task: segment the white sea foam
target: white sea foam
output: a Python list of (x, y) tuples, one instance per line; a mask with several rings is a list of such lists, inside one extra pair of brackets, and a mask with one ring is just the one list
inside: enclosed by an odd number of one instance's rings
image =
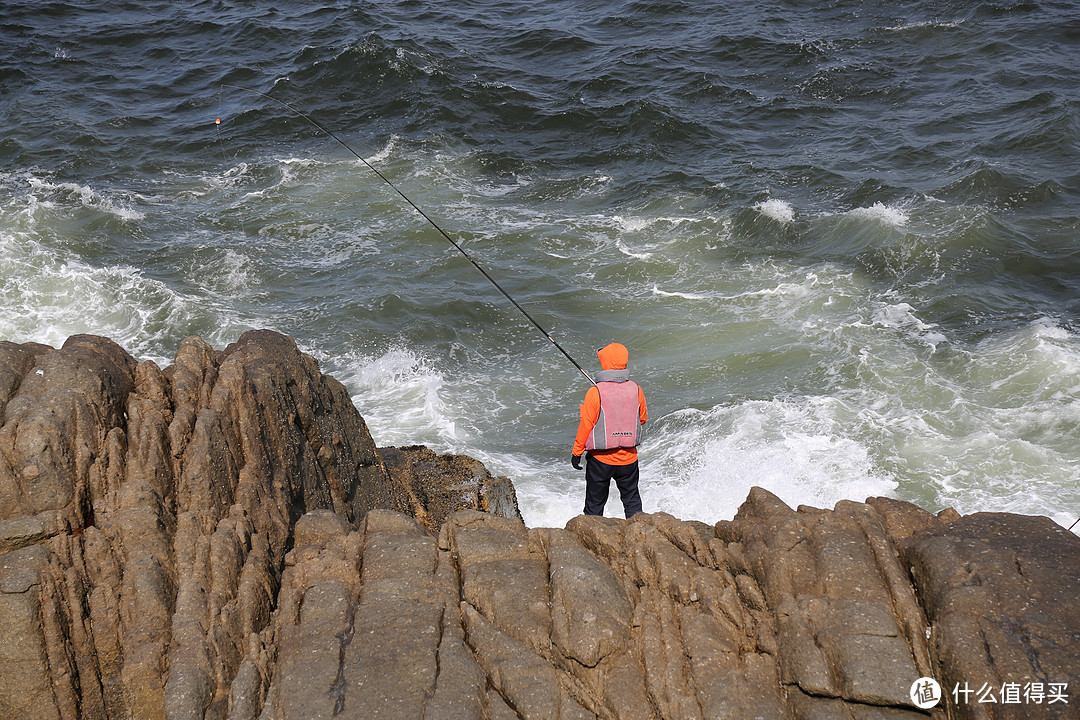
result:
[(531, 179), (520, 176), (515, 176), (513, 183), (473, 183), (472, 188), (475, 193), (486, 198), (495, 198), (504, 196), (528, 186), (532, 183)]
[(250, 259), (242, 253), (230, 248), (226, 248), (217, 255), (215, 261), (200, 268), (199, 277), (203, 284), (212, 290), (230, 295), (234, 293), (247, 290), (258, 283), (258, 277)]
[(653, 284), (652, 293), (655, 295), (666, 297), (677, 297), (690, 300), (703, 300), (707, 299), (707, 296), (698, 294), (679, 292), (675, 291), (671, 292), (660, 290), (657, 285)]
[(378, 356), (354, 355), (328, 359), (330, 364), (342, 368), (336, 375), (351, 389), (353, 401), (367, 422), (373, 437), (378, 445), (426, 444), (441, 452), (456, 447), (468, 437), (456, 424), (442, 397), (444, 378), (423, 356), (410, 349), (397, 347)]
[(281, 176), (279, 181), (271, 190), (277, 187), (286, 187), (291, 185), (306, 171), (316, 168), (325, 167), (327, 163), (310, 158), (293, 157), (278, 159)]
[(576, 189), (575, 197), (580, 198), (597, 196), (605, 192), (614, 179), (611, 176), (597, 173), (589, 176), (575, 177), (561, 180)]
[(139, 357), (166, 363), (169, 359), (161, 354), (159, 340), (181, 328), (198, 328), (212, 343), (237, 335), (248, 327), (238, 323), (218, 308), (208, 307), (207, 301), (185, 296), (150, 278), (134, 267), (123, 265), (96, 267), (71, 259), (64, 258), (34, 241), (0, 233), (0, 269), (6, 280), (0, 292), (0, 337), (17, 342), (39, 342), (58, 347), (72, 334), (89, 333), (108, 336)]
[(396, 135), (391, 135), (384, 147), (377, 153), (369, 157), (365, 158), (366, 162), (372, 165), (376, 165), (389, 159), (393, 154), (400, 137)]
[(829, 508), (841, 499), (892, 494), (898, 483), (874, 467), (867, 447), (857, 440), (856, 420), (838, 399), (826, 397), (809, 397), (789, 400), (749, 401), (729, 406), (719, 406), (707, 411), (685, 410), (663, 418), (656, 433), (650, 434), (642, 449), (643, 492), (653, 500), (658, 510), (706, 521), (731, 518), (752, 487), (758, 485), (774, 493), (791, 506), (802, 504)]
[(931, 28), (937, 29), (954, 28), (961, 26), (965, 21), (962, 19), (954, 21), (945, 21), (937, 20), (923, 21), (884, 27), (883, 30), (891, 32), (901, 32), (920, 29)]
[[(275, 159), (277, 180), (264, 185), (258, 189), (247, 192), (243, 197), (247, 199), (254, 199), (272, 196), (277, 191), (283, 188), (289, 188), (304, 184), (303, 175), (311, 170), (326, 167), (329, 163), (311, 158), (292, 157)], [(237, 166), (235, 175), (230, 168), (223, 180), (223, 186), (228, 187), (248, 183), (254, 180), (247, 166)]]
[(879, 402), (868, 402), (862, 413), (868, 432), (877, 436), (885, 451), (882, 460), (907, 479), (903, 491), (937, 507), (952, 506), (963, 513), (987, 510), (1046, 515), (1066, 524), (1076, 520), (1061, 508), (1080, 507), (1080, 468), (1076, 461), (1075, 438), (1080, 426), (1080, 339), (1047, 319), (1008, 332), (992, 335), (971, 350), (955, 348), (947, 363), (920, 363), (912, 358), (868, 358), (867, 368), (877, 368), (879, 390), (863, 389), (870, 397), (885, 390)]
[[(546, 462), (522, 455), (505, 453), (489, 454), (470, 450), (469, 454), (481, 460), (494, 475), (503, 475), (511, 478), (514, 483), (519, 507), (526, 524), (532, 527), (562, 527), (572, 518), (582, 513), (584, 496), (584, 483), (580, 472), (572, 469), (568, 454), (561, 456), (558, 461)], [(609, 498), (606, 515), (621, 517), (617, 491), (613, 490), (613, 497)]]
[(1042, 318), (1018, 330), (1000, 337), (990, 337), (980, 345), (973, 359), (973, 370), (978, 372), (976, 381), (1015, 400), (1024, 399), (1028, 402), (1048, 400), (1080, 400), (1080, 339), (1048, 318)]
[(898, 207), (884, 204), (878, 202), (869, 207), (863, 208), (857, 208), (848, 212), (847, 215), (852, 217), (875, 220), (888, 225), (899, 228), (904, 226), (909, 222), (910, 218), (908, 214)]
[[(129, 222), (143, 217), (124, 204), (133, 201), (146, 201), (141, 195), (101, 193), (86, 185), (52, 182), (28, 174), (12, 187), (10, 176), (0, 179), (10, 193), (0, 214), (4, 219), (0, 232), (0, 320), (0, 337), (17, 342), (40, 342), (58, 347), (72, 334), (91, 333), (111, 337), (139, 358), (167, 362), (161, 340), (178, 332), (184, 334), (201, 333), (209, 342), (230, 341), (249, 326), (238, 320), (233, 312), (213, 300), (177, 291), (128, 263), (102, 263), (84, 259), (69, 250), (67, 237), (57, 239), (52, 224), (59, 218), (62, 223), (73, 208), (88, 208)], [(31, 191), (23, 196), (17, 193), (28, 185)]]
[(663, 226), (663, 230), (677, 228), (685, 224), (699, 223), (705, 220), (716, 220), (712, 217), (686, 216), (653, 216), (635, 215), (629, 216), (615, 215), (611, 217), (611, 222), (619, 233), (634, 234), (654, 229), (658, 226)]
[(616, 241), (616, 247), (620, 252), (629, 257), (640, 260), (646, 260), (652, 257), (654, 253), (648, 252), (636, 252), (629, 249), (621, 239)]
[(756, 204), (752, 207), (763, 215), (784, 224), (794, 221), (794, 211), (790, 204), (780, 199), (771, 198)]
[(123, 221), (134, 221), (143, 219), (145, 215), (129, 206), (133, 200), (145, 199), (131, 192), (124, 198), (108, 196), (97, 191), (88, 185), (67, 182), (55, 183), (30, 175), (27, 180), (34, 198), (45, 202), (66, 201), (72, 197), (85, 207), (110, 214)]
[(235, 184), (245, 178), (250, 176), (250, 165), (244, 161), (227, 169), (221, 176), (224, 180), (226, 185)]
[(874, 311), (873, 324), (882, 327), (904, 330), (914, 337), (935, 349), (947, 339), (943, 333), (936, 329), (939, 325), (932, 323), (925, 323), (917, 317), (914, 307), (907, 303), (882, 304)]
[(650, 226), (653, 222), (651, 219), (639, 216), (626, 217), (616, 215), (612, 219), (620, 231), (628, 233), (636, 233), (641, 231)]

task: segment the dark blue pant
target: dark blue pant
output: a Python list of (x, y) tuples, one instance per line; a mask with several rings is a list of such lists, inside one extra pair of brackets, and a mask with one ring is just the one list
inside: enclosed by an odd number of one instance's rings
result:
[(609, 494), (610, 482), (613, 478), (619, 490), (626, 519), (643, 510), (638, 490), (639, 470), (637, 461), (627, 465), (610, 465), (595, 459), (590, 453), (586, 455), (586, 494), (584, 511), (585, 515), (602, 515)]

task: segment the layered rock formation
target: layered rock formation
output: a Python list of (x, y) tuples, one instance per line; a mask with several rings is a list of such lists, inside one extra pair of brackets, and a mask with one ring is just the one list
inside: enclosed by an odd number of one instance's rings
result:
[[(220, 353), (195, 337), (183, 341), (170, 368), (136, 362), (116, 344), (100, 337), (74, 336), (58, 350), (44, 346), (0, 343), (0, 708), (0, 718), (96, 718), (225, 717), (230, 710), (236, 677), (271, 676), (276, 651), (271, 620), (277, 608), (286, 553), (293, 546), (296, 521), (309, 511), (328, 508), (345, 522), (358, 522), (374, 507), (426, 512), (411, 490), (391, 478), (345, 388), (299, 351), (291, 339), (271, 332), (250, 332)], [(496, 498), (496, 510), (518, 516), (508, 481), (477, 472), (452, 479), (457, 507), (479, 507), (480, 499)], [(434, 514), (456, 507), (433, 485)]]
[[(423, 448), (376, 448), (343, 387), (281, 335), (256, 331), (219, 353), (195, 338), (184, 341), (169, 369), (135, 361), (109, 340), (75, 336), (61, 349), (0, 342), (0, 718), (142, 718), (260, 720), (315, 718), (517, 719), (547, 718), (867, 720), (1077, 717), (1080, 666), (1080, 540), (1045, 519), (1002, 514), (934, 515), (898, 501), (841, 502), (835, 509), (789, 508), (765, 490), (754, 489), (734, 520), (710, 526), (653, 513), (628, 520), (577, 517), (563, 529), (529, 529), (519, 520), (512, 485), (469, 458), (437, 455)], [(915, 679), (936, 677), (945, 695), (937, 709), (919, 710), (908, 693)], [(996, 701), (958, 692), (986, 685)]]

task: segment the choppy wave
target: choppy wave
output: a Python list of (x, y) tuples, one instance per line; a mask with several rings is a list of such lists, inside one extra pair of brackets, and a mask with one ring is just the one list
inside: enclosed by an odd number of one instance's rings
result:
[(351, 388), (354, 402), (364, 417), (377, 444), (387, 446), (426, 443), (445, 451), (461, 442), (460, 433), (442, 397), (449, 391), (442, 375), (431, 367), (430, 363), (413, 351), (405, 348), (394, 348), (377, 357), (358, 355), (323, 359), (340, 369), (335, 375)]
[(909, 222), (909, 215), (897, 207), (885, 205), (881, 203), (876, 203), (869, 207), (853, 209), (849, 214), (854, 217), (873, 219), (894, 227), (903, 227)]
[(754, 209), (758, 210), (761, 214), (772, 219), (782, 223), (790, 223), (794, 218), (794, 212), (790, 204), (782, 200), (771, 198), (755, 205)]
[(177, 328), (187, 329), (182, 334), (199, 334), (219, 344), (250, 327), (237, 320), (229, 308), (215, 302), (213, 298), (181, 294), (162, 282), (145, 276), (141, 270), (131, 265), (109, 265), (97, 267), (67, 258), (36, 243), (0, 232), (0, 271), (5, 277), (0, 314), (0, 328), (5, 339), (17, 342), (40, 342), (58, 347), (72, 334), (90, 333), (108, 336), (135, 353), (161, 363), (171, 363), (171, 356), (163, 354), (165, 344), (177, 336)]
[(656, 509), (702, 520), (731, 519), (753, 485), (767, 487), (794, 507), (803, 504), (819, 507), (832, 507), (840, 499), (893, 494), (899, 484), (875, 467), (870, 449), (860, 442), (852, 422), (852, 410), (834, 397), (807, 397), (787, 400), (748, 401), (729, 406), (721, 405), (706, 411), (683, 410), (664, 417), (652, 431), (641, 452), (646, 456), (644, 492), (656, 502)]

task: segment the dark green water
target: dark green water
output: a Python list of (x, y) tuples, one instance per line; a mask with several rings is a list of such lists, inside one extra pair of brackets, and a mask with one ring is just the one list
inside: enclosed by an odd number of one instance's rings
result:
[(438, 221), (588, 369), (596, 348), (616, 339), (627, 345), (652, 415), (642, 455), (645, 508), (708, 521), (731, 516), (751, 485), (764, 485), (794, 506), (887, 494), (929, 507), (1043, 513), (1067, 525), (1080, 515), (1080, 9), (1066, 2), (897, 3), (467, 2), (439, 8), (422, 2), (170, 3), (7, 2), (0, 10), (0, 339), (58, 344), (77, 331), (110, 335), (138, 356), (167, 364), (182, 337), (196, 333), (219, 347), (255, 326), (284, 331), (348, 385), (379, 444), (426, 443), (441, 451), (466, 452), (514, 479), (528, 523), (560, 525), (580, 511), (583, 489), (568, 457), (585, 380), (473, 267), (346, 150), (280, 104), (224, 84), (246, 85), (292, 104), (336, 133)]

